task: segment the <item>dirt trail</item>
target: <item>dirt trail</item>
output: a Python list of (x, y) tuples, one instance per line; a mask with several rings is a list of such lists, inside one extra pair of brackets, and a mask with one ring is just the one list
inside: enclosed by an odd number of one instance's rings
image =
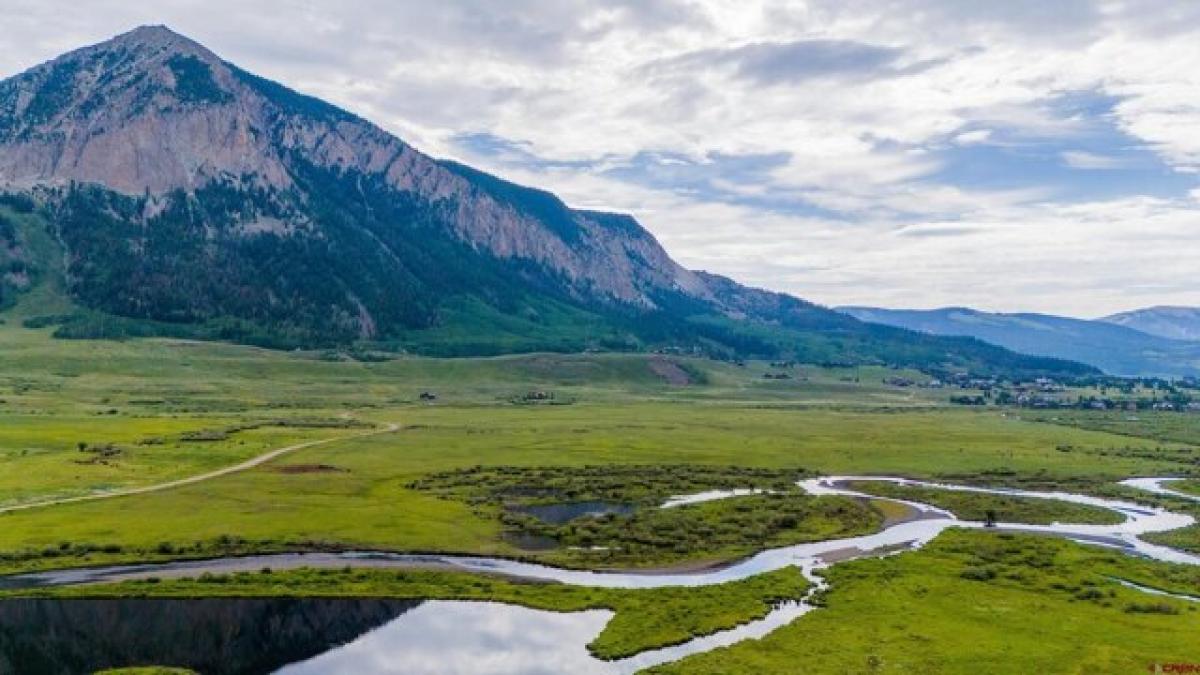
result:
[(154, 485), (144, 486), (16, 505), (0, 508), (0, 514), (52, 506), (91, 501), (156, 492), (193, 484), (251, 469), (284, 455), (300, 450), (347, 440), (396, 432), (400, 427), (395, 423), (389, 423), (380, 429), (374, 429), (363, 433), (305, 442), (274, 449), (238, 464), (205, 473)]

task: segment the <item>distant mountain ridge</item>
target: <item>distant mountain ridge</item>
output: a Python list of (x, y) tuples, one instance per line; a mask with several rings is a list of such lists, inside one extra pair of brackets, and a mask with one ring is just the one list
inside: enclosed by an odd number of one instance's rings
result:
[(1190, 307), (1157, 306), (1149, 308), (1120, 313), (1105, 317), (1099, 320), (1106, 322), (1124, 326), (1146, 333), (1170, 339), (1192, 341), (1200, 341), (1200, 308)]
[(1200, 377), (1200, 343), (1167, 339), (1112, 323), (1032, 313), (991, 313), (958, 307), (929, 310), (901, 310), (864, 307), (841, 307), (837, 310), (863, 321), (945, 336), (970, 336), (1021, 353), (1058, 358), (1068, 358), (1092, 365), (1112, 375), (1127, 376)]
[[(39, 271), (60, 267), (64, 288), (80, 312), (42, 320), (61, 322), (57, 335), (68, 337), (167, 335), (225, 339), (279, 347), (369, 344), (441, 355), (501, 353), (505, 351), (664, 348), (720, 355), (787, 356), (820, 363), (889, 363), (942, 368), (1085, 374), (1091, 370), (1079, 364), (1021, 356), (973, 340), (937, 338), (863, 323), (812, 303), (683, 268), (630, 216), (572, 209), (548, 192), (520, 186), (461, 164), (431, 158), (364, 119), (243, 70), (163, 26), (145, 26), (0, 81), (0, 186), (10, 222), (41, 218), (60, 250), (37, 260), (19, 231), (8, 240), (9, 266), (37, 279)], [(29, 284), (18, 274), (1, 290), (11, 299)]]

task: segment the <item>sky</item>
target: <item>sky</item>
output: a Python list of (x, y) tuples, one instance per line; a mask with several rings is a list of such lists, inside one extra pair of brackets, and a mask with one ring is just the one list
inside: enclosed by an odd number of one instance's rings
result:
[(354, 111), (434, 156), (458, 159), (515, 181), (551, 190), (575, 207), (632, 212), (682, 264), (825, 304), (925, 308), (963, 305), (991, 311), (1034, 311), (1089, 317), (1151, 305), (1200, 305), (1200, 2), (1089, 0), (822, 0), (778, 2), (766, 0), (448, 0), (234, 1), (4, 0), (5, 38), (0, 47), (0, 78), (143, 24), (166, 24), (242, 67)]

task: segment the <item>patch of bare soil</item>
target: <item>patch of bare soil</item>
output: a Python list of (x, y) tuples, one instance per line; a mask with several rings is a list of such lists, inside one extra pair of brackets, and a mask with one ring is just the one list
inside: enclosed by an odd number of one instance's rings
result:
[(687, 386), (692, 383), (691, 378), (688, 373), (684, 370), (676, 363), (665, 358), (656, 357), (649, 360), (648, 364), (651, 370), (664, 381), (673, 386)]
[(347, 469), (325, 464), (291, 464), (275, 466), (275, 471), (286, 474), (330, 473), (341, 473), (348, 472)]
[(903, 542), (901, 543), (865, 550), (858, 547), (850, 547), (829, 551), (818, 556), (823, 563), (830, 564), (865, 557), (879, 557), (906, 550), (911, 549), (914, 542)]

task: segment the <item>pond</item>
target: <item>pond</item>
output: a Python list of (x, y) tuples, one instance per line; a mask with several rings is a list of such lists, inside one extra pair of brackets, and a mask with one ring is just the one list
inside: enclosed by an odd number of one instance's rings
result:
[(547, 504), (511, 506), (509, 510), (530, 515), (547, 523), (559, 525), (583, 517), (597, 517), (610, 514), (625, 515), (637, 510), (635, 505), (626, 503), (599, 501), (579, 501)]

